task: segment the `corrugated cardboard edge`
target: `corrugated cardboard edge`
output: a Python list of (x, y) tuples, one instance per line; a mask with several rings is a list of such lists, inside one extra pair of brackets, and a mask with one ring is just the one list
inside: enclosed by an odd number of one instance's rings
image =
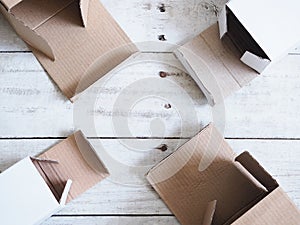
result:
[(220, 39), (226, 34), (228, 30), (227, 25), (226, 7), (226, 5), (225, 5), (220, 12), (218, 18), (219, 31), (220, 35)]
[(1, 4), (8, 10), (9, 10), (22, 1), (24, 0), (0, 0), (0, 4)]
[(209, 105), (215, 105), (216, 103), (216, 101), (213, 95), (209, 89), (209, 88), (205, 86), (201, 80), (197, 75), (197, 74), (191, 65), (189, 61), (186, 56), (187, 52), (182, 48), (180, 48), (176, 50), (175, 49), (174, 53), (176, 57), (181, 63), (187, 71), (192, 78), (193, 78), (197, 85), (198, 85), (208, 101)]
[(217, 200), (215, 200), (213, 201), (208, 203), (207, 210), (206, 210), (204, 218), (202, 222), (202, 225), (211, 225), (213, 221), (213, 217), (215, 213), (217, 202)]
[(68, 179), (64, 189), (60, 200), (59, 203), (61, 206), (65, 206), (67, 201), (68, 194), (69, 194), (72, 183), (72, 180)]
[(79, 6), (80, 8), (82, 20), (84, 27), (86, 27), (88, 22), (88, 16), (89, 6), (90, 0), (80, 0), (79, 4), (80, 4)]
[(10, 13), (1, 5), (0, 6), (0, 11), (5, 17), (9, 22), (19, 36), (30, 46), (38, 51), (42, 52), (44, 54), (52, 60), (56, 59), (55, 58), (55, 55), (51, 47), (47, 41), (41, 36), (39, 35), (33, 30), (27, 26), (21, 21), (16, 18)]

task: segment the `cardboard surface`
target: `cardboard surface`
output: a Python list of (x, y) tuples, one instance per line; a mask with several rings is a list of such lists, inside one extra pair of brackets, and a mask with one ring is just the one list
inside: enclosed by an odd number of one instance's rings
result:
[(178, 49), (175, 53), (177, 57), (185, 67), (189, 73), (194, 79), (204, 93), (211, 105), (217, 104), (221, 102), (229, 95), (248, 83), (259, 74), (240, 61), (241, 55), (231, 41), (226, 38), (220, 41), (218, 25), (214, 24), (192, 40)]
[(83, 134), (79, 131), (42, 154), (38, 158), (28, 157), (14, 165), (0, 174), (0, 210), (1, 224), (18, 225), (29, 225), (38, 224), (52, 215), (62, 208), (65, 204), (78, 196), (90, 188), (103, 179), (108, 176), (108, 172)]
[[(294, 204), (283, 194), (276, 181), (246, 152), (236, 158), (234, 153), (213, 125), (211, 124), (172, 154), (152, 169), (147, 175), (147, 179), (177, 218), (181, 224), (185, 225), (202, 224), (212, 224), (216, 225), (227, 224), (252, 224), (252, 217), (258, 217), (255, 224), (297, 224), (300, 220), (300, 213)], [(203, 171), (199, 170), (199, 166), (206, 154), (210, 154), (214, 157), (212, 162), (207, 169)], [(270, 223), (264, 223), (268, 217), (272, 217), (273, 214), (281, 218), (276, 221), (271, 218)], [(277, 215), (278, 209), (285, 212)], [(271, 199), (276, 198), (277, 203)], [(281, 223), (284, 219), (287, 223)], [(283, 205), (278, 205), (280, 201)], [(277, 199), (278, 195), (282, 196)]]
[[(9, 11), (1, 7), (2, 12), (13, 26), (16, 31), (31, 47), (33, 52), (44, 68), (66, 96), (71, 99), (84, 90), (138, 50), (131, 42), (127, 36), (112, 17), (98, 0), (64, 0), (60, 1), (40, 0), (28, 0), (20, 2), (16, 6), (8, 0), (2, 0), (2, 4), (9, 6)], [(89, 74), (85, 73), (97, 60), (99, 70)]]

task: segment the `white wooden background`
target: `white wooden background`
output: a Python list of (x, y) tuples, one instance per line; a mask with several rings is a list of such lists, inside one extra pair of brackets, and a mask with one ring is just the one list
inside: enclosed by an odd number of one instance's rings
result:
[[(140, 59), (165, 60), (167, 64), (151, 62), (132, 66), (124, 72), (129, 76), (116, 75), (101, 93), (99, 105), (94, 115), (101, 137), (90, 140), (95, 147), (103, 146), (122, 162), (134, 165), (153, 165), (191, 137), (211, 120), (209, 115), (210, 111), (200, 90), (188, 75), (182, 72), (182, 67), (170, 52), (174, 45), (183, 43), (216, 21), (216, 13), (226, 0), (126, 0), (122, 1), (112, 0), (101, 0), (107, 8), (134, 42), (148, 42), (139, 45), (144, 52)], [(226, 128), (224, 134), (237, 154), (247, 148), (279, 182), (296, 204), (300, 206), (300, 56), (300, 50), (295, 49), (284, 59), (248, 85), (225, 101), (226, 113)], [(73, 119), (73, 106), (60, 92), (43, 70), (26, 46), (17, 36), (0, 14), (0, 171), (4, 170), (25, 156), (38, 154), (72, 133), (75, 129)], [(126, 176), (142, 183), (136, 186), (119, 184), (109, 179), (102, 182), (72, 202), (65, 209), (42, 224), (90, 225), (98, 224), (177, 224), (176, 219), (156, 194), (141, 177), (136, 177), (129, 172)], [(161, 99), (139, 104), (132, 112), (123, 112), (121, 107), (117, 112), (112, 109), (112, 102), (121, 92), (129, 97), (149, 95), (149, 90), (154, 96), (163, 93), (171, 99), (176, 96), (179, 103), (186, 101), (182, 89), (186, 91), (197, 114), (197, 120), (182, 118), (176, 111), (176, 105)], [(112, 117), (128, 117), (128, 125), (136, 138), (125, 136), (116, 137), (110, 122)], [(143, 78), (157, 78), (157, 88), (122, 92), (128, 83)], [(148, 132), (152, 118), (159, 118), (165, 125), (165, 135), (159, 136)], [(145, 146), (149, 150), (142, 154), (131, 152), (121, 142), (125, 141)], [(159, 35), (164, 35), (167, 40), (163, 45), (157, 45)], [(159, 71), (165, 71), (172, 75), (165, 78), (159, 78)], [(169, 148), (164, 152), (157, 149), (162, 143)], [(166, 79), (177, 84), (177, 88), (168, 83)], [(170, 109), (165, 109), (164, 104), (172, 104)], [(152, 40), (157, 44), (148, 44)]]

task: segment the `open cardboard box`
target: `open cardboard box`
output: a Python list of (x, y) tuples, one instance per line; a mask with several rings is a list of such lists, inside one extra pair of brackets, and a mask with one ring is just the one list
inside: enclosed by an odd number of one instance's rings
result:
[[(0, 10), (10, 23), (21, 38), (28, 44), (39, 61), (64, 94), (74, 102), (76, 96), (112, 69), (138, 50), (112, 17), (98, 0), (0, 0)], [(89, 67), (98, 68), (92, 71)], [(95, 67), (94, 63), (100, 64)]]
[(60, 143), (56, 145), (36, 158), (34, 157), (27, 157), (6, 170), (0, 174), (0, 204), (1, 224), (14, 225), (31, 225), (40, 223), (58, 211), (66, 204), (108, 176), (109, 174), (107, 170), (91, 146), (82, 133), (79, 131)]
[[(147, 179), (177, 218), (184, 225), (211, 225), (231, 224), (240, 225), (299, 225), (300, 221), (300, 212), (267, 171), (246, 151), (237, 157), (222, 136), (211, 123), (197, 135), (149, 171), (147, 175)], [(203, 167), (208, 161), (209, 163), (207, 168)]]
[[(296, 0), (281, 1), (265, 0), (230, 0), (220, 13), (218, 25), (215, 24), (193, 39), (175, 51), (175, 54), (195, 80), (206, 96), (211, 105), (217, 104), (230, 94), (239, 89), (265, 70), (271, 64), (281, 59), (291, 50), (300, 45), (300, 25), (299, 27), (300, 15), (297, 10), (300, 6), (300, 1)], [(203, 68), (203, 62), (205, 65), (208, 68)]]

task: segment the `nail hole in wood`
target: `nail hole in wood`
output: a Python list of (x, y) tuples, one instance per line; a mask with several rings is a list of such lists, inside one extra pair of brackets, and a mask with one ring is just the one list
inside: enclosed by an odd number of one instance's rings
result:
[(162, 41), (166, 41), (167, 40), (165, 36), (166, 35), (159, 35), (158, 38), (158, 40)]
[(166, 78), (168, 76), (167, 72), (161, 71), (160, 70), (159, 75), (161, 78)]
[(163, 144), (159, 146), (155, 149), (162, 151), (163, 152), (164, 152), (168, 150), (168, 146), (165, 144)]
[(169, 104), (166, 104), (163, 106), (167, 109), (171, 109), (171, 104), (167, 103)]
[(159, 11), (163, 13), (164, 12), (166, 12), (166, 9), (164, 4), (162, 2), (158, 7)]

